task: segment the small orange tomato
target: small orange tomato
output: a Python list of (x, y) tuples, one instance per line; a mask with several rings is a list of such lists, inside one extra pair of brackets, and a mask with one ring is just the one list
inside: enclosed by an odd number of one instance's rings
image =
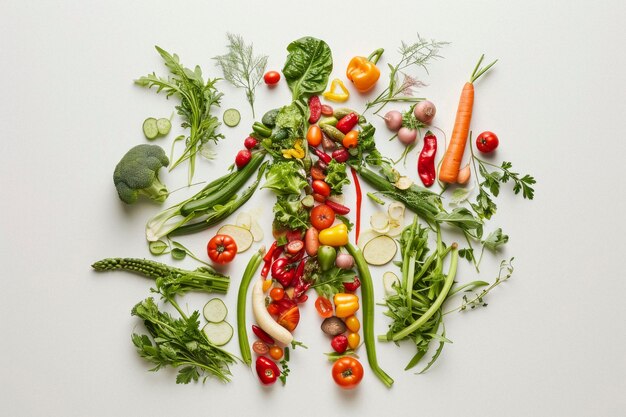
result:
[(311, 125), (308, 130), (306, 137), (308, 144), (314, 147), (316, 147), (320, 145), (322, 141), (322, 133), (320, 127), (317, 125)]
[(283, 349), (277, 346), (272, 346), (269, 350), (269, 356), (273, 358), (275, 360), (280, 360), (283, 356)]
[(350, 332), (347, 337), (348, 341), (348, 345), (351, 349), (355, 349), (359, 346), (360, 340), (360, 336), (358, 333), (354, 332)]
[(262, 289), (264, 293), (267, 292), (272, 284), (272, 280), (270, 279), (266, 279), (263, 281), (263, 285)]
[(347, 328), (352, 332), (358, 332), (360, 328), (360, 323), (358, 319), (355, 315), (351, 315), (345, 319), (345, 323)]
[(275, 301), (278, 301), (284, 298), (285, 292), (282, 288), (276, 287), (272, 289), (269, 294), (270, 298)]
[(358, 143), (359, 132), (355, 130), (350, 130), (344, 137), (342, 143), (345, 148), (351, 149), (356, 147)]

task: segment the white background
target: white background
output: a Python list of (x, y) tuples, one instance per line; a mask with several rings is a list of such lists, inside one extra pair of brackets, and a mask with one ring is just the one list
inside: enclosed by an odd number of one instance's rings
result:
[[(626, 150), (623, 134), (626, 55), (625, 7), (622, 1), (326, 2), (147, 2), (43, 2), (3, 0), (0, 5), (1, 152), (0, 175), (0, 260), (2, 275), (0, 311), (0, 414), (4, 416), (254, 415), (350, 415), (617, 416), (626, 414), (623, 247), (624, 230), (623, 161)], [(198, 64), (212, 77), (221, 75), (210, 58), (225, 51), (225, 32), (239, 33), (270, 57), (268, 69), (281, 70), (289, 42), (307, 34), (326, 39), (333, 51), (336, 77), (342, 77), (348, 58), (385, 47), (381, 68), (396, 61), (399, 42), (422, 36), (451, 42), (427, 74), (414, 72), (430, 85), (421, 92), (438, 104), (437, 124), (450, 133), (460, 90), (481, 52), (500, 61), (477, 85), (473, 131), (494, 130), (502, 141), (494, 159), (512, 161), (517, 171), (536, 176), (536, 200), (527, 202), (507, 188), (498, 199), (499, 211), (486, 230), (501, 226), (512, 238), (504, 251), (484, 261), (482, 279), (493, 280), (499, 259), (516, 256), (514, 277), (491, 294), (486, 309), (447, 316), (447, 333), (454, 343), (447, 346), (437, 365), (424, 376), (402, 371), (414, 348), (378, 344), (379, 363), (396, 379), (392, 389), (385, 388), (368, 370), (359, 390), (347, 393), (336, 388), (322, 353), (330, 350), (311, 301), (305, 306), (296, 337), (309, 345), (309, 350), (293, 352), (288, 386), (260, 387), (254, 374), (241, 365), (233, 367), (233, 383), (175, 385), (173, 371), (147, 372), (148, 364), (137, 356), (130, 341), (131, 332), (142, 327), (129, 313), (132, 306), (147, 295), (150, 281), (128, 273), (93, 274), (91, 262), (111, 256), (150, 257), (142, 234), (146, 219), (161, 208), (146, 202), (127, 208), (117, 198), (111, 178), (115, 164), (128, 148), (144, 142), (140, 125), (147, 116), (169, 116), (175, 102), (133, 85), (131, 80), (149, 72), (166, 73), (153, 45), (178, 53), (187, 66)], [(196, 180), (212, 180), (229, 165), (253, 121), (242, 92), (222, 82), (223, 108), (238, 107), (244, 119), (218, 147), (220, 161), (198, 163)], [(285, 83), (275, 90), (257, 88), (258, 113), (290, 101)], [(230, 310), (228, 320), (235, 325), (235, 291), (250, 250), (225, 271), (232, 276), (232, 289), (225, 298)], [(269, 236), (270, 192), (259, 191), (245, 209), (263, 208), (264, 229)], [(391, 157), (401, 154), (400, 144), (385, 142), (390, 135), (377, 119), (379, 146)], [(201, 256), (211, 231), (179, 239)], [(186, 184), (184, 167), (161, 176), (171, 190)], [(202, 307), (208, 296), (192, 295), (180, 301), (189, 310)], [(380, 308), (376, 314), (376, 334), (385, 333), (386, 321)], [(381, 269), (374, 270), (377, 300), (382, 300)], [(179, 201), (195, 190), (183, 190), (171, 196), (166, 205)], [(473, 271), (464, 263), (458, 279), (474, 279)], [(414, 152), (404, 172), (416, 177)], [(362, 110), (364, 100), (355, 94), (348, 104)], [(158, 143), (167, 149), (178, 128)], [(375, 207), (365, 200), (364, 222)], [(227, 347), (238, 355), (235, 338)]]

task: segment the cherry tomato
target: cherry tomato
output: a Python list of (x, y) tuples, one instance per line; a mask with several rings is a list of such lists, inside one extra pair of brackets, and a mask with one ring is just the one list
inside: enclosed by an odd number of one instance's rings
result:
[(348, 346), (352, 349), (356, 349), (359, 345), (360, 341), (360, 336), (358, 333), (354, 332), (350, 332), (347, 337)]
[(279, 314), (280, 310), (280, 308), (278, 304), (272, 302), (267, 306), (267, 310), (269, 314), (273, 316), (277, 316)]
[(269, 356), (275, 360), (280, 360), (283, 356), (283, 349), (277, 346), (271, 346), (273, 347), (269, 348)]
[(252, 346), (252, 350), (257, 354), (260, 355), (264, 355), (268, 353), (270, 349), (267, 344), (260, 340), (254, 342)]
[(324, 180), (326, 177), (322, 169), (319, 168), (314, 166), (314, 167), (311, 168), (310, 173), (313, 180)]
[(312, 183), (312, 187), (315, 193), (317, 193), (325, 197), (329, 197), (331, 193), (331, 189), (329, 185), (325, 182), (321, 180), (314, 180)]
[(478, 150), (484, 153), (489, 153), (493, 151), (498, 147), (499, 143), (498, 137), (494, 133), (489, 131), (485, 131), (480, 134), (476, 139), (476, 146)]
[(312, 193), (313, 197), (316, 202), (323, 203), (326, 201), (326, 197), (318, 193)]
[(346, 327), (352, 332), (358, 332), (360, 328), (360, 323), (357, 317), (353, 315), (348, 317), (345, 320)]
[(323, 318), (330, 318), (333, 314), (333, 310), (332, 303), (326, 298), (320, 295), (315, 302), (315, 307), (319, 315)]
[(264, 76), (264, 82), (268, 85), (273, 85), (277, 84), (280, 80), (281, 77), (279, 72), (275, 71), (268, 71)]
[(214, 262), (218, 264), (225, 264), (231, 262), (235, 258), (237, 251), (237, 246), (234, 240), (231, 236), (222, 234), (217, 234), (208, 242), (207, 251), (209, 258)]
[(335, 212), (328, 206), (324, 204), (316, 205), (311, 211), (310, 216), (311, 223), (318, 231), (329, 228), (333, 224), (335, 220)]
[(322, 141), (322, 132), (319, 126), (317, 125), (311, 125), (308, 130), (306, 137), (308, 144), (314, 147), (316, 147), (320, 145)]
[(333, 116), (334, 111), (332, 107), (329, 105), (322, 105), (321, 110), (321, 114), (325, 116)]
[(361, 381), (363, 377), (363, 367), (359, 361), (352, 357), (347, 356), (339, 359), (335, 362), (332, 368), (332, 375), (335, 382), (342, 388), (351, 389), (356, 387)]
[(350, 130), (344, 137), (342, 143), (345, 148), (351, 149), (356, 147), (358, 143), (359, 132), (355, 130)]
[(276, 287), (271, 290), (269, 294), (270, 298), (275, 301), (281, 300), (285, 296), (285, 292), (284, 289)]

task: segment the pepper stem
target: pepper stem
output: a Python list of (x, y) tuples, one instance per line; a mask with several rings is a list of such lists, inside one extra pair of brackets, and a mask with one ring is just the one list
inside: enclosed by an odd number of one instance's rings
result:
[(379, 48), (374, 51), (368, 56), (367, 60), (373, 63), (374, 64), (376, 64), (384, 52), (384, 50), (383, 48)]

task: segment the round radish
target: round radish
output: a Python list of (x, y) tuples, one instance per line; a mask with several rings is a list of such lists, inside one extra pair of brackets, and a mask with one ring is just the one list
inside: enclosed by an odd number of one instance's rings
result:
[(409, 145), (415, 142), (415, 141), (417, 137), (417, 130), (408, 128), (406, 127), (401, 127), (398, 132), (398, 139), (405, 145)]
[(419, 102), (414, 109), (414, 114), (417, 120), (423, 123), (428, 124), (432, 121), (435, 116), (436, 112), (436, 107), (431, 101), (425, 100)]
[(401, 128), (402, 124), (402, 115), (399, 111), (393, 110), (388, 112), (387, 112), (384, 118), (387, 128), (393, 131), (397, 131)]

